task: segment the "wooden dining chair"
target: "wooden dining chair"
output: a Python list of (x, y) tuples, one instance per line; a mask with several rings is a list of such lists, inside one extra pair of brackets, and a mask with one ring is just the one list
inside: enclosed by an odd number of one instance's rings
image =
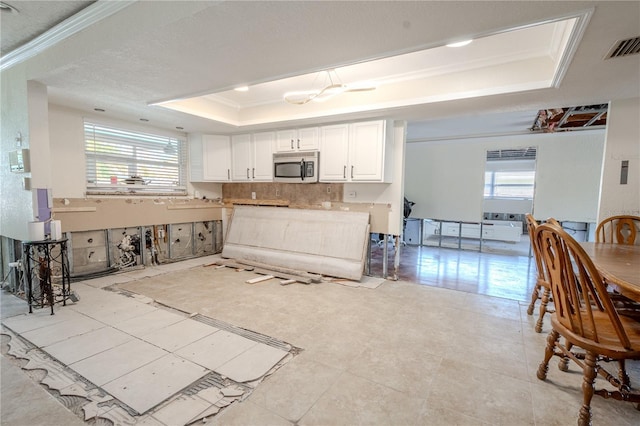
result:
[[(553, 355), (574, 361), (583, 371), (583, 402), (579, 412), (578, 425), (583, 426), (591, 425), (591, 401), (594, 394), (623, 401), (640, 402), (640, 393), (632, 392), (628, 384), (608, 372), (603, 364), (610, 361), (623, 361), (629, 359), (640, 360), (640, 323), (628, 318), (618, 315), (608, 294), (602, 277), (589, 257), (578, 243), (559, 226), (547, 223), (537, 227), (534, 236), (540, 250), (554, 298), (555, 311), (551, 316), (552, 329), (547, 339), (544, 358), (537, 371), (537, 377), (541, 380), (546, 380), (549, 362)], [(598, 374), (617, 389), (613, 391), (605, 389), (595, 389), (595, 379)], [(572, 352), (571, 347), (583, 348), (584, 353)], [(565, 344), (561, 343), (560, 337), (565, 338)]]
[(528, 213), (525, 216), (533, 254), (536, 263), (537, 277), (531, 297), (531, 301), (527, 310), (527, 315), (532, 315), (534, 311), (537, 300), (541, 300), (539, 311), (539, 317), (535, 326), (535, 331), (539, 333), (542, 332), (543, 320), (546, 313), (551, 313), (554, 311), (547, 308), (550, 300), (551, 288), (548, 282), (537, 245), (534, 238), (534, 233), (538, 223), (532, 215)]
[(640, 243), (640, 237), (636, 237), (640, 232), (640, 217), (631, 215), (617, 215), (602, 220), (598, 225), (596, 229), (596, 242), (602, 242), (632, 245)]

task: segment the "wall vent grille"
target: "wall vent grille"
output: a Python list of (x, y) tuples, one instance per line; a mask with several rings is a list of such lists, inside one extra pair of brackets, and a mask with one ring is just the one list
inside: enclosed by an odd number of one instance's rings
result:
[(487, 160), (493, 161), (502, 160), (531, 160), (536, 158), (536, 147), (529, 147), (527, 148), (517, 149), (513, 149), (491, 150), (487, 151)]
[(640, 37), (635, 37), (625, 40), (617, 41), (611, 49), (605, 58), (606, 59), (626, 56), (634, 54), (640, 53)]

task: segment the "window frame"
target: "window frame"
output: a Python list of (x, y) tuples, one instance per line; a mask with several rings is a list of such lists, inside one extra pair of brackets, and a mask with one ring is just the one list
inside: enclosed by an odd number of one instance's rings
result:
[(105, 123), (85, 118), (83, 124), (85, 163), (85, 189), (87, 195), (186, 196), (188, 181), (188, 155), (186, 138), (178, 136), (152, 132)]
[[(484, 197), (485, 200), (533, 200), (535, 193), (535, 170), (493, 170), (489, 171), (485, 170)], [(532, 182), (525, 184), (506, 184), (496, 183), (496, 175), (503, 173), (507, 174), (532, 173)], [(496, 195), (496, 188), (530, 188), (530, 196), (520, 196)], [(487, 187), (489, 190), (489, 194), (487, 194)]]

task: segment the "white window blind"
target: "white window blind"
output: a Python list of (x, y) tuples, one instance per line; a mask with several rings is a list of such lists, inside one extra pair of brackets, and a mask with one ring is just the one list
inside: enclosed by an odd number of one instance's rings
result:
[(526, 199), (532, 199), (534, 194), (535, 178), (535, 171), (487, 171), (485, 174), (485, 187), (484, 194), (485, 198), (503, 198)]
[(86, 165), (87, 194), (116, 194), (121, 193), (181, 195), (186, 194), (187, 153), (185, 140), (175, 138), (120, 129), (89, 122), (84, 122)]

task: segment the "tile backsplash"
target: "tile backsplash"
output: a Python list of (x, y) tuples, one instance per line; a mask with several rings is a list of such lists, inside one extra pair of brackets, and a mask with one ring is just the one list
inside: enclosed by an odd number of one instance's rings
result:
[(255, 193), (255, 200), (270, 200), (287, 201), (292, 205), (315, 205), (326, 201), (335, 202), (343, 202), (343, 183), (315, 183), (311, 184), (291, 183), (253, 182), (246, 183), (226, 183), (222, 184), (222, 190), (223, 200), (234, 199), (252, 199), (252, 193)]

